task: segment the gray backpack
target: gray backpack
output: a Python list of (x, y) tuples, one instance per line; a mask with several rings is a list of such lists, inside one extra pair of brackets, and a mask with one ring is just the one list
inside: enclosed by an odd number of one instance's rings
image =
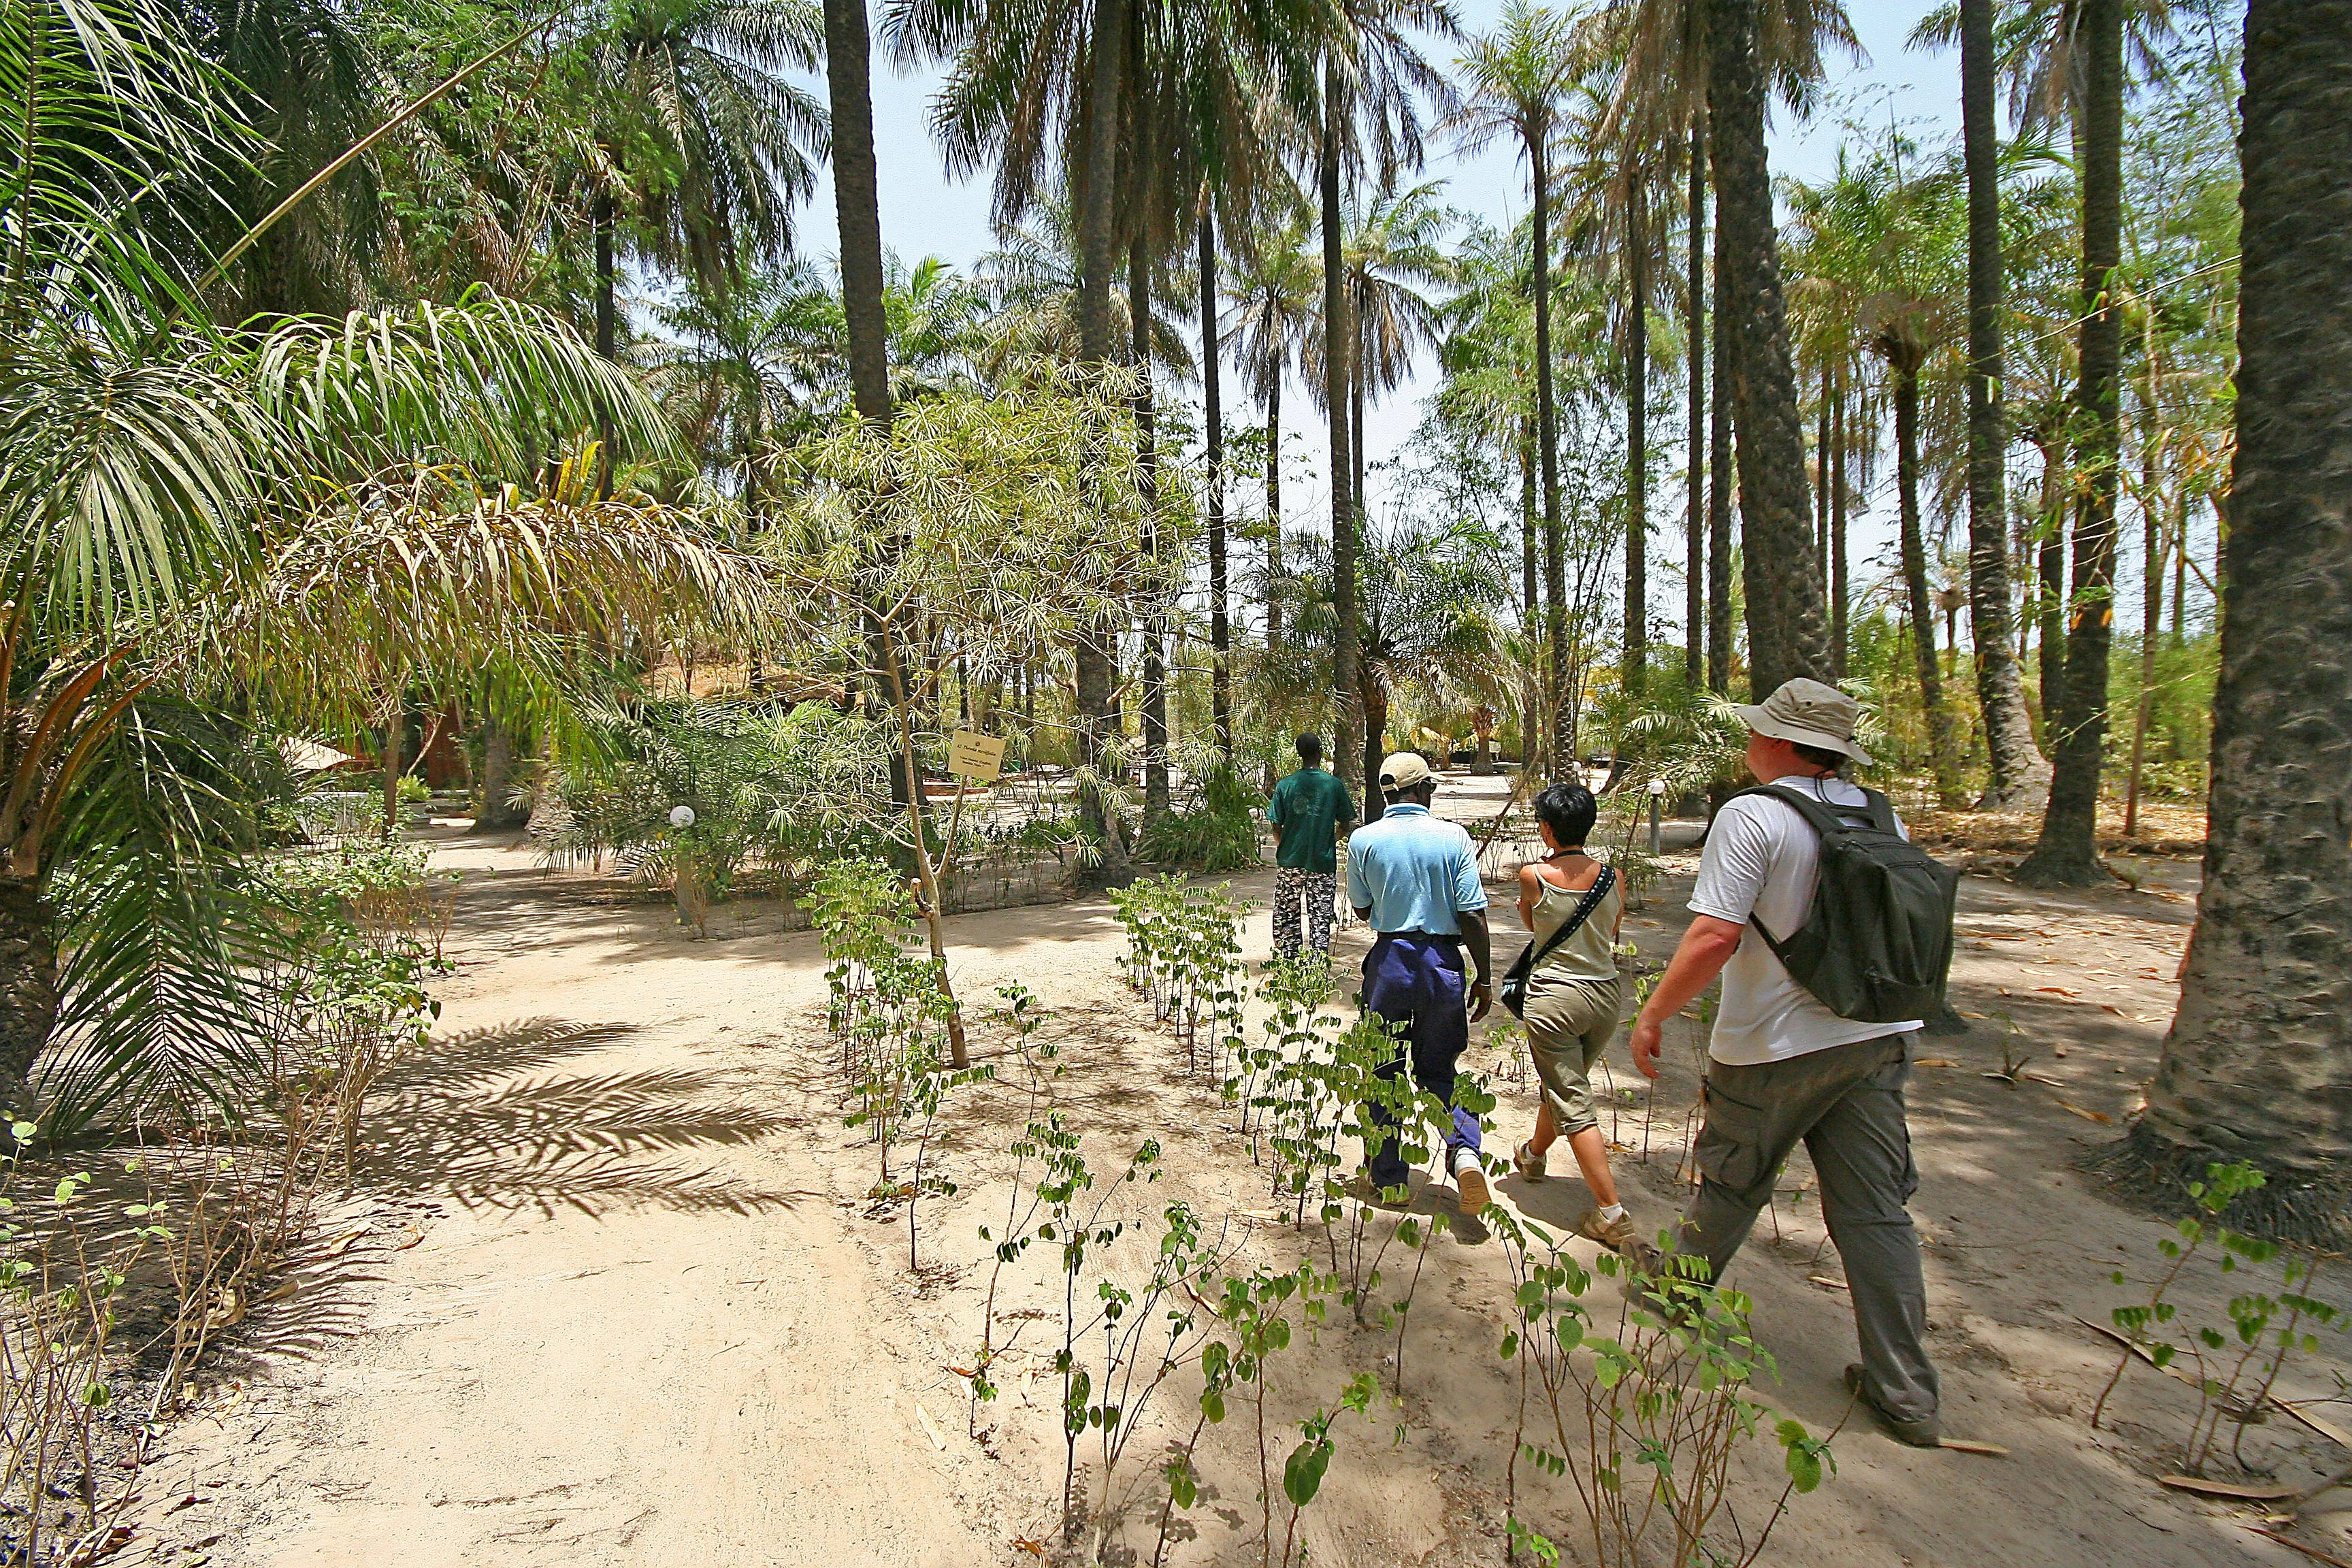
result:
[(1797, 809), (1820, 837), (1819, 879), (1805, 924), (1784, 940), (1750, 917), (1789, 973), (1834, 1015), (1855, 1021), (1886, 1023), (1934, 1018), (1941, 1015), (1949, 964), (1959, 875), (1901, 837), (1886, 796), (1866, 789), (1862, 807), (1826, 804), (1801, 791), (1765, 785), (1736, 794), (1771, 796)]

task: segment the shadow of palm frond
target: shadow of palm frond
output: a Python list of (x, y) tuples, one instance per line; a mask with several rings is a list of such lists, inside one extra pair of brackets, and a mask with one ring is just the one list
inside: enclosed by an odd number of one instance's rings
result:
[(626, 1039), (635, 1026), (538, 1018), (438, 1038), (404, 1063), (370, 1116), (365, 1169), (371, 1176), (414, 1191), (446, 1192), (466, 1207), (570, 1209), (593, 1215), (634, 1204), (749, 1214), (792, 1204), (794, 1194), (762, 1189), (719, 1170), (692, 1165), (677, 1155), (752, 1144), (794, 1124), (792, 1119), (725, 1087), (712, 1073), (689, 1068), (578, 1073), (549, 1072), (565, 1058)]
[(419, 1088), (446, 1097), (490, 1086), (519, 1072), (547, 1067), (568, 1057), (616, 1044), (637, 1032), (638, 1025), (623, 1023), (589, 1024), (543, 1016), (436, 1036), (419, 1049), (404, 1057), (382, 1080), (381, 1089), (390, 1092)]

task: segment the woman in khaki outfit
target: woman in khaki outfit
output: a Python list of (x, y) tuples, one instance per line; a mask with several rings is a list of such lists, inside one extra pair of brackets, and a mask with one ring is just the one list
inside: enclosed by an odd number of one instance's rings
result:
[[(1613, 951), (1623, 909), (1622, 888), (1613, 883), (1577, 930), (1546, 954), (1528, 977), (1524, 1019), (1544, 1096), (1532, 1139), (1518, 1149), (1515, 1163), (1519, 1174), (1529, 1182), (1544, 1180), (1549, 1149), (1565, 1137), (1596, 1204), (1576, 1224), (1578, 1233), (1640, 1261), (1652, 1253), (1620, 1200), (1594, 1109), (1590, 1074), (1622, 1022), (1625, 992)], [(1519, 913), (1539, 945), (1570, 919), (1604, 868), (1583, 849), (1598, 812), (1592, 794), (1580, 785), (1564, 783), (1543, 790), (1533, 804), (1548, 855), (1520, 871)]]

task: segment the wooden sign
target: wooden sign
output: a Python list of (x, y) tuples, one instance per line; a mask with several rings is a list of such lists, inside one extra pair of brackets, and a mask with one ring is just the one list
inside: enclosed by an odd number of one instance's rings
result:
[(974, 783), (992, 783), (1000, 776), (1006, 746), (1004, 739), (966, 731), (953, 732), (948, 761), (948, 772)]

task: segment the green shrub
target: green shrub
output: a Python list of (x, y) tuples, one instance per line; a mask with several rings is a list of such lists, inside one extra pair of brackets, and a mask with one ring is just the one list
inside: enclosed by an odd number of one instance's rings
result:
[(1199, 774), (1190, 798), (1183, 806), (1146, 826), (1138, 843), (1139, 856), (1148, 860), (1212, 873), (1250, 868), (1260, 863), (1257, 816), (1265, 801), (1232, 765), (1219, 761)]

